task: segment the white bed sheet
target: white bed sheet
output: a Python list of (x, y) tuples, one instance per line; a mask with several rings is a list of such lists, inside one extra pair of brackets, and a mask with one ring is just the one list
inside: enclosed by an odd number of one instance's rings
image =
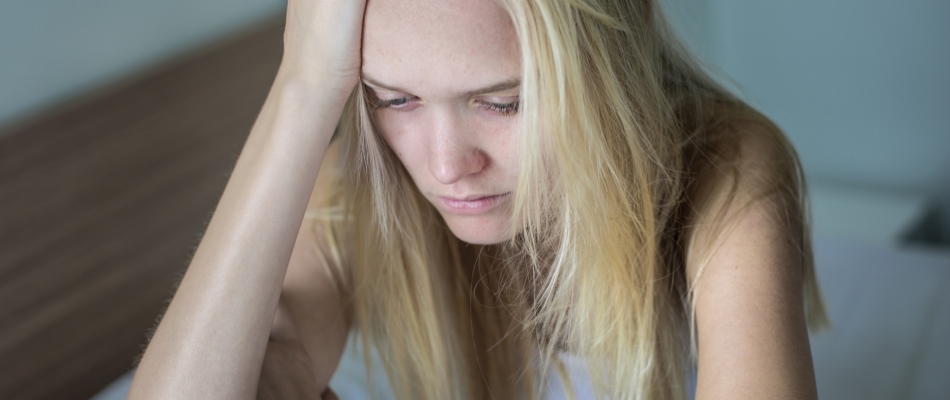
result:
[[(950, 273), (950, 252), (921, 249), (903, 249), (824, 238), (815, 238), (815, 253), (818, 277), (833, 325), (831, 330), (811, 335), (811, 343), (820, 398), (828, 400), (860, 399), (864, 400), (905, 399), (950, 399)], [(342, 400), (365, 399), (369, 394), (359, 348), (349, 345), (341, 365), (330, 384)], [(92, 400), (124, 400), (132, 377), (131, 372), (118, 379), (96, 396)], [(379, 388), (380, 400), (392, 399), (384, 374), (376, 374), (374, 385)]]

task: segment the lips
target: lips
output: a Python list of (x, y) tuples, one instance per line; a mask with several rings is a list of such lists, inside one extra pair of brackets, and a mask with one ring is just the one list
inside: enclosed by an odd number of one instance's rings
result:
[(442, 196), (438, 197), (441, 204), (450, 213), (472, 215), (484, 213), (496, 207), (502, 201), (508, 198), (509, 193), (503, 193), (503, 194), (483, 196), (485, 195), (474, 195), (461, 198), (444, 197)]

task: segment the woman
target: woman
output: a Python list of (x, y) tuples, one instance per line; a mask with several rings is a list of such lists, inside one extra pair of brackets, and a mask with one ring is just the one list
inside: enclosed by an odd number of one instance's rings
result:
[[(803, 210), (803, 185), (795, 154), (776, 126), (710, 80), (672, 38), (655, 4), (647, 0), (371, 0), (290, 0), (281, 68), (201, 243), (138, 368), (129, 398), (330, 398), (329, 384), (351, 327), (381, 355), (399, 398), (531, 398), (539, 396), (550, 371), (565, 373), (559, 355), (569, 354), (583, 359), (596, 395), (608, 398), (684, 398), (687, 364), (698, 363), (697, 398), (816, 398), (805, 318), (820, 324), (823, 315), (812, 268)], [(339, 119), (340, 138), (330, 143)]]

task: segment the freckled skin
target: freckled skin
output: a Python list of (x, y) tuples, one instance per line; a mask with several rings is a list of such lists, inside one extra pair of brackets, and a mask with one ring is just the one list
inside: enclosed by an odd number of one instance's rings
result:
[(404, 107), (386, 107), (373, 112), (379, 132), (402, 162), (422, 194), (437, 208), (455, 235), (469, 243), (497, 243), (509, 239), (510, 195), (490, 211), (475, 215), (456, 214), (442, 206), (439, 196), (458, 198), (496, 195), (513, 192), (517, 182), (520, 145), (517, 117), (486, 109), (486, 102), (507, 103), (518, 98), (518, 87), (471, 96), (471, 91), (492, 86), (501, 82), (521, 80), (520, 54), (514, 28), (506, 12), (493, 1), (454, 0), (446, 1), (422, 0), (371, 0), (367, 6), (364, 29), (362, 73), (394, 91), (366, 83), (381, 101), (408, 97), (414, 99)]

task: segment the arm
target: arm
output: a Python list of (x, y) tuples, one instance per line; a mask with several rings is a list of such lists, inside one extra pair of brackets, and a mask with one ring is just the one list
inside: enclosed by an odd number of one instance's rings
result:
[(291, 0), (288, 6), (288, 22), (285, 33), (285, 52), (279, 73), (238, 160), (213, 217), (181, 283), (138, 367), (128, 398), (196, 399), (245, 399), (254, 397), (281, 290), (301, 221), (323, 157), (347, 96), (358, 80), (363, 3), (358, 1), (323, 2)]
[[(725, 225), (708, 224), (709, 220), (699, 223), (692, 238), (687, 259), (687, 276), (694, 286), (698, 355), (697, 399), (816, 399), (817, 395), (803, 304), (802, 252), (801, 248), (802, 226), (793, 201), (780, 193), (772, 193), (760, 199), (750, 195), (756, 188), (739, 185), (735, 200), (725, 205), (726, 193), (730, 183), (704, 176), (712, 182), (708, 195), (704, 214), (710, 215), (725, 207)], [(753, 145), (747, 144), (744, 153), (753, 157), (739, 163), (743, 171), (769, 171), (774, 158), (769, 148)], [(744, 182), (764, 182), (752, 172), (745, 177)]]
[[(323, 389), (327, 388), (344, 350), (349, 329), (349, 319), (345, 312), (344, 300), (345, 296), (339, 279), (332, 277), (332, 270), (340, 270), (331, 260), (321, 254), (327, 254), (326, 243), (317, 236), (322, 235), (322, 229), (312, 230), (312, 220), (306, 220), (301, 228), (289, 263), (266, 351), (258, 389), (258, 399), (317, 399)], [(326, 164), (335, 162), (335, 146), (331, 145), (318, 178), (312, 203), (328, 184), (332, 183), (330, 179), (322, 179), (332, 174), (332, 167)]]
[(315, 263), (312, 236), (303, 227), (290, 262), (264, 358), (258, 389), (258, 399), (271, 400), (314, 399), (321, 398), (330, 399), (329, 381), (335, 371), (345, 346), (349, 325), (344, 313), (342, 293), (333, 284), (325, 264)]

